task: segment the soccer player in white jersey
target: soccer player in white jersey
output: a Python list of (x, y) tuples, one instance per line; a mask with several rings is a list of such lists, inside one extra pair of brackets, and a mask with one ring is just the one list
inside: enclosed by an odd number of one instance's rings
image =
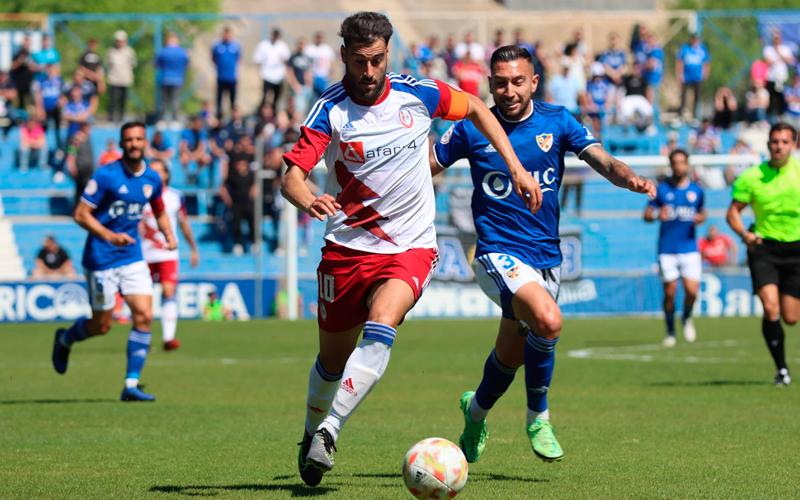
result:
[(127, 345), (127, 365), (125, 383), (121, 396), (121, 401), (155, 401), (155, 396), (144, 392), (139, 386), (139, 379), (150, 347), (152, 314), (152, 280), (142, 256), (138, 227), (145, 205), (150, 204), (156, 217), (168, 249), (176, 249), (176, 242), (161, 198), (162, 182), (158, 174), (148, 167), (143, 158), (146, 145), (145, 124), (138, 122), (128, 122), (121, 127), (120, 146), (124, 152), (122, 158), (96, 171), (86, 186), (74, 214), (75, 221), (88, 232), (82, 262), (87, 278), (92, 314), (91, 318), (80, 318), (68, 329), (57, 329), (55, 336), (51, 362), (58, 374), (66, 373), (72, 344), (91, 337), (105, 334), (110, 330), (116, 293), (120, 292), (131, 309), (133, 322)]
[[(335, 442), (345, 422), (380, 379), (388, 363), (397, 328), (428, 283), (437, 259), (434, 196), (428, 158), (428, 136), (433, 118), (460, 119), (466, 117), (485, 133), (508, 166), (513, 188), (529, 210), (536, 211), (542, 199), (538, 183), (524, 171), (499, 123), (481, 100), (435, 80), (416, 80), (409, 76), (386, 73), (392, 25), (383, 14), (362, 11), (345, 19), (341, 26), (342, 46), (339, 52), (346, 69), (343, 80), (326, 90), (311, 110), (301, 130), (301, 138), (284, 158), (288, 166), (281, 189), (285, 197), (300, 209), (321, 220), (328, 219), (321, 263), (318, 269), (319, 293), (319, 354), (309, 376), (305, 430), (298, 456), (299, 473), (306, 484), (315, 485), (334, 464)], [(317, 197), (305, 184), (309, 172), (323, 156), (330, 171), (325, 192)]]
[(571, 151), (616, 186), (655, 196), (655, 186), (651, 181), (637, 175), (624, 163), (609, 155), (588, 130), (579, 124), (566, 108), (531, 100), (540, 78), (534, 73), (531, 56), (527, 50), (517, 45), (497, 48), (491, 59), (490, 89), (496, 106), (492, 108), (526, 170), (540, 182), (543, 195), (541, 209), (533, 215), (516, 197), (510, 196), (511, 188), (506, 166), (480, 130), (468, 121), (457, 122), (434, 146), (430, 159), (432, 172), (436, 174), (463, 157), (469, 161), (474, 186), (472, 208), (478, 239), (473, 266), (481, 289), (503, 310), (495, 345), (486, 360), (481, 381), (476, 390), (465, 392), (459, 400), (465, 423), (459, 443), (468, 461), (476, 462), (484, 450), (488, 436), (486, 418), (490, 410), (511, 384), (518, 368), (524, 364), (527, 401), (526, 432), (535, 456), (547, 461), (560, 460), (564, 453), (553, 432), (547, 397), (554, 369), (555, 348), (562, 330), (562, 316), (557, 301), (560, 284), (559, 208), (558, 191), (564, 178), (564, 153)]
[[(162, 288), (161, 318), (163, 347), (166, 352), (180, 348), (180, 341), (175, 337), (178, 317), (178, 308), (176, 300), (176, 292), (178, 280), (179, 249), (169, 250), (163, 234), (159, 231), (156, 218), (151, 208), (147, 206), (144, 211), (144, 215), (139, 227), (142, 239), (142, 250), (144, 258), (148, 265), (153, 281), (161, 284)], [(177, 234), (178, 226), (191, 250), (190, 265), (195, 268), (199, 262), (199, 253), (186, 212), (183, 194), (178, 190), (169, 186), (170, 176), (169, 168), (164, 161), (156, 159), (150, 161), (150, 167), (160, 175), (164, 187), (162, 199), (173, 233)]]

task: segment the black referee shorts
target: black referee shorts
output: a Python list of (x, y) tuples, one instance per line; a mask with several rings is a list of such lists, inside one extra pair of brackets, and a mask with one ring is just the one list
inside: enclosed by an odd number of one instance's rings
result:
[(794, 242), (781, 242), (773, 240), (763, 240), (762, 244), (748, 248), (747, 254), (753, 290), (755, 294), (763, 285), (773, 284), (777, 285), (780, 293), (800, 298), (800, 241)]

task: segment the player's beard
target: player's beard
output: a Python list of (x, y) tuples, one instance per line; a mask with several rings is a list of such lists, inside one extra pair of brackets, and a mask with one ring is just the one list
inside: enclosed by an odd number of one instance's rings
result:
[(371, 90), (364, 90), (361, 85), (366, 84), (373, 83), (372, 81), (366, 82), (360, 80), (356, 80), (357, 83), (353, 85), (354, 91), (359, 95), (355, 96), (360, 100), (368, 102), (374, 102), (384, 93), (386, 82), (385, 73), (379, 77), (376, 77), (374, 82), (376, 86)]
[[(130, 169), (134, 171), (138, 171), (142, 163), (143, 157), (143, 150), (136, 148), (129, 150), (123, 150), (123, 155), (122, 159), (124, 164)], [(130, 154), (135, 152), (136, 156)]]

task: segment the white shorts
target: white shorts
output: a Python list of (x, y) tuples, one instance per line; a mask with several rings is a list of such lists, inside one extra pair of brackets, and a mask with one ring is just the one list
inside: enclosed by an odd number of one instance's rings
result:
[(658, 257), (660, 274), (663, 282), (669, 283), (675, 281), (680, 277), (697, 282), (701, 282), (702, 272), (702, 260), (699, 252), (688, 252), (690, 253), (668, 254), (659, 254)]
[(517, 257), (506, 254), (494, 253), (489, 253), (476, 258), (473, 265), (477, 281), (483, 292), (502, 309), (503, 318), (515, 319), (511, 302), (513, 295), (524, 285), (531, 282), (536, 283), (545, 289), (553, 299), (557, 301), (560, 285), (560, 266), (549, 269), (538, 269), (530, 266)]
[(89, 291), (89, 296), (92, 310), (99, 311), (105, 311), (114, 309), (117, 291), (123, 296), (132, 295), (153, 295), (153, 283), (148, 266), (143, 260), (126, 265), (98, 271), (88, 271), (86, 275)]

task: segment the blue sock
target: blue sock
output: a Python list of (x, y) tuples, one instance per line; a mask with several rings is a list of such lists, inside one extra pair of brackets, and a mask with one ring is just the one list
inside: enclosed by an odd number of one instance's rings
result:
[(524, 355), (525, 361), (525, 377), (528, 409), (537, 412), (542, 412), (548, 409), (547, 396), (554, 369), (555, 359), (555, 347), (559, 339), (557, 338), (551, 340), (536, 336), (531, 330), (527, 336)]
[(666, 311), (664, 312), (667, 329), (667, 334), (671, 336), (675, 336), (675, 327), (674, 310), (668, 312)]
[(516, 369), (502, 364), (498, 359), (495, 350), (492, 350), (486, 360), (484, 367), (483, 377), (478, 387), (475, 395), (475, 399), (477, 403), (482, 409), (487, 410), (491, 409), (494, 405), (506, 391), (513, 381), (515, 375)]
[(85, 340), (89, 335), (87, 328), (88, 319), (84, 318), (81, 318), (74, 322), (72, 326), (61, 335), (59, 341), (64, 347), (70, 347), (73, 343)]
[(127, 346), (127, 361), (126, 380), (139, 380), (141, 372), (144, 366), (150, 346), (151, 340), (151, 333), (134, 329), (132, 329), (129, 334)]

